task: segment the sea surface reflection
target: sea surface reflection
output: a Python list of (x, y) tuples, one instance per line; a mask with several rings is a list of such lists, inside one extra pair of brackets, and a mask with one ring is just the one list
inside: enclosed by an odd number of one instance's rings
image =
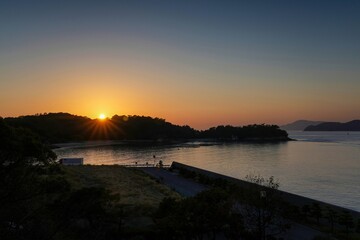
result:
[(280, 181), (280, 189), (330, 203), (360, 211), (360, 154), (360, 132), (289, 132), (290, 137), (299, 140), (282, 143), (230, 143), (209, 145), (197, 142), (172, 146), (143, 146), (139, 147), (120, 145), (111, 146), (71, 147), (56, 149), (59, 158), (64, 157), (83, 157), (86, 164), (113, 164), (152, 163), (161, 160), (166, 164), (176, 161), (241, 179), (250, 174), (259, 174), (265, 177), (273, 176)]

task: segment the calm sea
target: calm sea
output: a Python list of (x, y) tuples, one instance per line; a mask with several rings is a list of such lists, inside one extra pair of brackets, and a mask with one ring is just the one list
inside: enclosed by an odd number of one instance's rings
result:
[(360, 211), (360, 132), (289, 132), (290, 137), (299, 140), (282, 143), (271, 143), (266, 144), (252, 143), (207, 145), (201, 142), (195, 142), (173, 146), (131, 147), (119, 145), (115, 146), (71, 147), (56, 149), (59, 158), (64, 157), (83, 157), (86, 164), (109, 164), (150, 163), (161, 160), (166, 164), (176, 161), (241, 179), (250, 174), (259, 174), (265, 177), (273, 176), (279, 180), (281, 189), (290, 192)]

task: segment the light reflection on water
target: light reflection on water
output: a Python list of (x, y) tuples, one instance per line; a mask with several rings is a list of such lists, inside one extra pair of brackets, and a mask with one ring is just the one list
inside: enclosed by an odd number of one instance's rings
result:
[(154, 154), (156, 161), (162, 160), (166, 164), (176, 161), (242, 179), (250, 173), (259, 174), (265, 177), (273, 176), (280, 181), (280, 188), (287, 191), (360, 211), (360, 133), (352, 133), (351, 138), (348, 134), (314, 133), (295, 132), (290, 134), (291, 137), (304, 140), (284, 143), (262, 144), (225, 144), (206, 146), (196, 144), (175, 146), (131, 147), (121, 145), (117, 146), (103, 146), (87, 148), (67, 148), (55, 150), (59, 157), (83, 157), (86, 164), (127, 164), (136, 162), (141, 163), (154, 163)]

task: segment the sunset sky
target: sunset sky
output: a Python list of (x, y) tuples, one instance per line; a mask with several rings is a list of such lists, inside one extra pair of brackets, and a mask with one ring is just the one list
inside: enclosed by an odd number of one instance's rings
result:
[(65, 112), (95, 118), (101, 113), (108, 115), (145, 115), (164, 118), (175, 124), (187, 124), (199, 130), (221, 124), (240, 125), (254, 123), (282, 124), (301, 119), (336, 121), (347, 121), (360, 118), (360, 1), (291, 1), (199, 1), (195, 0), (163, 1), (70, 1), (34, 1), (0, 0), (0, 116), (4, 117), (49, 112)]

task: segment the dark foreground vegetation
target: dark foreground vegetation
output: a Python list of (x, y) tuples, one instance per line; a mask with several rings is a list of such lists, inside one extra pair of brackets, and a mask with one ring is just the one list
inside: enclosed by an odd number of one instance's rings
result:
[(196, 130), (188, 126), (178, 126), (165, 121), (164, 119), (141, 116), (120, 116), (116, 115), (109, 119), (102, 121), (85, 117), (73, 115), (66, 113), (50, 113), (46, 114), (42, 114), (12, 118), (5, 118), (4, 121), (11, 126), (27, 128), (38, 134), (45, 142), (54, 143), (95, 140), (148, 140), (161, 142), (162, 141), (201, 139), (205, 138), (209, 139), (227, 141), (248, 141), (261, 140), (265, 141), (274, 140), (288, 140), (288, 136), (286, 132), (275, 125), (252, 125), (240, 127), (228, 126), (220, 126), (201, 131)]
[[(249, 186), (239, 185), (233, 181), (221, 178), (210, 177), (202, 173), (183, 168), (177, 170), (184, 177), (212, 187), (211, 191), (200, 193), (195, 199), (204, 195), (206, 196), (201, 203), (206, 205), (211, 203), (207, 211), (214, 211), (208, 215), (214, 216), (220, 212), (227, 213), (221, 217), (218, 215), (219, 222), (222, 227), (218, 228), (211, 227), (199, 234), (203, 236), (211, 234), (211, 229), (223, 229), (219, 231), (213, 232), (213, 236), (221, 233), (231, 237), (226, 239), (287, 239), (284, 234), (292, 229), (293, 224), (300, 224), (317, 230), (320, 234), (312, 239), (317, 240), (331, 240), (335, 239), (354, 240), (360, 240), (360, 218), (358, 213), (314, 200), (306, 204), (299, 202), (294, 203), (285, 200), (281, 191), (277, 191), (279, 184), (273, 177), (266, 179), (260, 176), (249, 175), (245, 178), (250, 182)], [(167, 207), (169, 200), (165, 199), (163, 204)], [(214, 205), (212, 199), (214, 197), (218, 200)], [(183, 214), (187, 210), (182, 210), (180, 214)], [(167, 211), (172, 215), (175, 211)], [(301, 239), (293, 236), (294, 239)], [(172, 221), (167, 221), (168, 225)]]
[(121, 227), (121, 209), (115, 202), (116, 197), (104, 188), (89, 187), (73, 190), (60, 166), (55, 163), (56, 155), (47, 147), (40, 142), (39, 138), (26, 129), (8, 127), (4, 121), (0, 118), (0, 236), (1, 240), (12, 239), (98, 239), (112, 238), (118, 235)]
[[(290, 228), (289, 222), (282, 218), (283, 211), (281, 199), (272, 191), (268, 191), (262, 198), (259, 191), (261, 187), (249, 189), (241, 189), (234, 185), (219, 179), (207, 179), (204, 175), (199, 181), (212, 185), (210, 190), (202, 192), (194, 197), (176, 201), (172, 199), (165, 199), (160, 205), (157, 215), (159, 225), (163, 239), (245, 239), (249, 240), (275, 239)], [(271, 189), (275, 189), (279, 186), (272, 178), (267, 181), (260, 180)], [(191, 173), (181, 172), (186, 175)]]
[[(249, 176), (249, 180), (259, 184), (252, 188), (242, 189), (222, 179), (213, 179), (191, 172), (181, 171), (182, 175), (211, 186), (211, 189), (191, 198), (181, 198), (152, 179), (133, 170), (120, 167), (101, 166), (97, 167), (90, 166), (62, 167), (55, 162), (56, 155), (41, 142), (39, 138), (28, 130), (9, 126), (0, 118), (0, 236), (2, 240), (15, 239), (110, 239), (218, 239), (277, 239), (279, 234), (289, 229), (289, 219), (308, 222), (335, 234), (343, 239), (356, 239), (355, 232), (360, 230), (359, 221), (346, 213), (334, 212), (315, 205), (302, 208), (285, 204), (276, 193), (278, 183), (272, 178), (266, 180), (260, 177)], [(271, 189), (263, 193), (261, 185), (265, 185)], [(117, 171), (111, 173), (111, 169)], [(321, 224), (326, 220), (327, 224)]]
[[(167, 197), (176, 199), (180, 196), (143, 173), (117, 166), (96, 167), (92, 166), (65, 167), (59, 165), (55, 162), (56, 156), (48, 147), (43, 144), (38, 137), (26, 129), (10, 127), (0, 118), (0, 240), (11, 240), (34, 239), (38, 240), (61, 239), (133, 239), (140, 236), (151, 239), (158, 239), (152, 218), (162, 198)], [(116, 171), (109, 171), (111, 168)]]

